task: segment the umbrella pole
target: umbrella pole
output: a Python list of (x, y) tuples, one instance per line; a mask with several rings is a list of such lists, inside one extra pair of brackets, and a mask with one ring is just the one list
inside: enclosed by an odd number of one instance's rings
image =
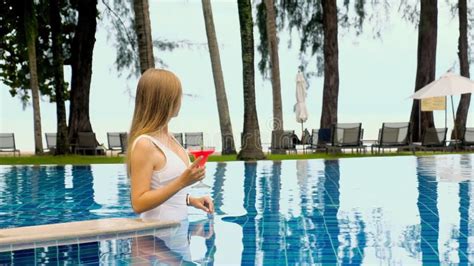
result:
[(301, 131), (302, 133), (301, 138), (301, 142), (300, 140), (301, 144), (305, 144), (303, 143), (304, 133), (303, 126), (303, 122), (301, 122)]
[(445, 96), (445, 128), (447, 128), (447, 96)]
[(454, 106), (453, 97), (452, 95), (450, 96), (451, 100), (452, 109), (453, 121), (454, 133), (455, 145), (455, 149), (457, 149), (457, 141), (458, 139), (457, 134), (457, 130), (455, 117)]
[(300, 142), (303, 146), (303, 151), (304, 155), (306, 153), (305, 148), (305, 143), (303, 143), (304, 136), (303, 123), (302, 121), (301, 123), (301, 127), (302, 133)]

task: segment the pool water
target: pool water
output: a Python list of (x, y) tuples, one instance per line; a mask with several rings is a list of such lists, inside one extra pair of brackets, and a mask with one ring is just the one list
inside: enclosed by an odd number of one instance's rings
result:
[[(473, 155), (439, 155), (426, 157), (400, 157), (356, 158), (335, 160), (261, 161), (257, 163), (232, 162), (228, 163), (208, 163), (205, 183), (211, 185), (210, 189), (204, 188), (192, 189), (192, 193), (199, 195), (209, 194), (214, 198), (216, 214), (211, 218), (196, 209), (190, 209), (189, 223), (183, 222), (179, 228), (166, 230), (154, 236), (107, 240), (72, 245), (41, 247), (35, 249), (0, 252), (0, 264), (64, 264), (156, 264), (249, 264), (279, 265), (340, 263), (345, 264), (466, 264), (474, 263), (474, 200), (472, 186), (474, 178)], [(93, 165), (89, 166), (0, 166), (0, 228), (115, 217), (136, 217), (130, 206), (129, 182), (123, 165)]]

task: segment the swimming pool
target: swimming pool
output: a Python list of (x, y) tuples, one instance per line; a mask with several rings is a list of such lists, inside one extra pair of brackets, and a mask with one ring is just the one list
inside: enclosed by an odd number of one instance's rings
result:
[[(232, 162), (228, 163), (208, 163), (205, 183), (212, 185), (210, 189), (194, 189), (195, 194), (209, 194), (215, 199), (216, 213), (213, 220), (196, 210), (191, 210), (189, 223), (153, 238), (146, 237), (99, 241), (82, 244), (58, 246), (0, 253), (0, 263), (91, 263), (118, 264), (159, 262), (172, 265), (180, 261), (209, 264), (258, 264), (273, 265), (329, 263), (375, 264), (474, 263), (474, 207), (472, 194), (473, 166), (474, 155), (440, 155), (427, 157), (400, 157), (356, 158), (335, 160), (261, 161), (257, 163)], [(130, 207), (128, 182), (123, 165), (93, 165), (89, 166), (0, 166), (0, 228), (114, 217), (135, 217)]]

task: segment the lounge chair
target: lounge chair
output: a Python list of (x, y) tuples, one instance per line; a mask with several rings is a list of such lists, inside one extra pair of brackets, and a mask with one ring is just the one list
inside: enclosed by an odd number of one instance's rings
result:
[(361, 123), (338, 123), (333, 126), (332, 133), (333, 131), (331, 145), (327, 145), (326, 152), (334, 152), (341, 151), (344, 149), (351, 149), (351, 151), (357, 150), (355, 152), (365, 151), (365, 146), (361, 142), (361, 138), (362, 130)]
[[(312, 137), (308, 130), (306, 129), (302, 132), (302, 136), (300, 141), (298, 142), (300, 143), (295, 143), (293, 144), (300, 145), (301, 150), (306, 154), (307, 150), (308, 150), (308, 146), (310, 146), (312, 145), (311, 140), (312, 142)], [(298, 146), (297, 149), (298, 151)]]
[(125, 132), (107, 132), (108, 147), (107, 151), (110, 151), (111, 156), (113, 152), (114, 151), (118, 151), (123, 152), (122, 146), (121, 143), (120, 134), (128, 134)]
[(21, 156), (20, 150), (17, 149), (16, 146), (14, 135), (14, 133), (0, 133), (0, 152), (12, 152), (14, 156), (18, 153), (18, 156)]
[(446, 151), (448, 147), (446, 146), (447, 128), (427, 128), (424, 133), (422, 137), (422, 141), (421, 145), (417, 145), (415, 146), (418, 150), (427, 151), (435, 151), (437, 150)]
[(318, 138), (317, 142), (318, 146), (326, 148), (328, 144), (329, 145), (330, 145), (332, 141), (332, 128), (322, 128), (318, 130), (318, 135), (317, 133)]
[(294, 131), (292, 130), (273, 130), (272, 132), (271, 145), (269, 149), (272, 154), (285, 154), (288, 152), (287, 151), (296, 153), (297, 152), (296, 148), (296, 144), (294, 142)]
[(331, 141), (331, 129), (327, 128), (322, 128), (324, 129), (312, 129), (312, 132), (310, 141), (310, 145), (306, 147), (307, 150), (311, 150), (314, 152), (322, 151), (326, 151), (326, 147)]
[(410, 138), (410, 122), (398, 122), (396, 123), (383, 123), (382, 127), (379, 131), (378, 141), (371, 146), (371, 152), (374, 153), (375, 149), (377, 153), (384, 152), (385, 149), (397, 148), (397, 152), (404, 149), (408, 149), (414, 152), (414, 147), (411, 143)]
[(184, 146), (183, 137), (183, 133), (173, 133), (174, 138), (176, 139), (181, 146)]
[(461, 143), (461, 147), (465, 149), (470, 149), (474, 148), (474, 128), (465, 128), (465, 129), (462, 134)]
[(184, 134), (185, 138), (185, 146), (186, 148), (196, 146), (202, 147), (204, 145), (203, 136), (203, 132), (188, 132)]
[(78, 132), (77, 138), (77, 142), (75, 146), (75, 153), (81, 151), (85, 154), (87, 153), (85, 152), (89, 150), (92, 151), (96, 156), (97, 154), (100, 146), (97, 141), (95, 133), (91, 132)]
[(311, 141), (312, 136), (311, 135), (307, 129), (306, 128), (303, 132), (303, 134), (301, 140), (301, 144), (304, 145), (310, 145), (312, 144)]
[(52, 152), (56, 149), (57, 141), (57, 133), (45, 133), (46, 144), (46, 148), (45, 150)]
[(121, 150), (117, 155), (125, 154), (127, 152), (128, 142), (128, 133), (124, 132), (119, 134)]

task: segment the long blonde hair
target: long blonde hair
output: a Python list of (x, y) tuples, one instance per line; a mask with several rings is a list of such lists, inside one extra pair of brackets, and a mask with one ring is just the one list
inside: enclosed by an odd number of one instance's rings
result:
[(129, 174), (130, 174), (130, 162), (132, 146), (137, 137), (141, 135), (156, 132), (161, 130), (167, 125), (169, 121), (178, 111), (182, 95), (182, 89), (180, 80), (175, 74), (170, 71), (159, 69), (148, 69), (143, 73), (138, 82), (135, 101), (135, 107), (128, 140), (128, 146), (126, 162)]

